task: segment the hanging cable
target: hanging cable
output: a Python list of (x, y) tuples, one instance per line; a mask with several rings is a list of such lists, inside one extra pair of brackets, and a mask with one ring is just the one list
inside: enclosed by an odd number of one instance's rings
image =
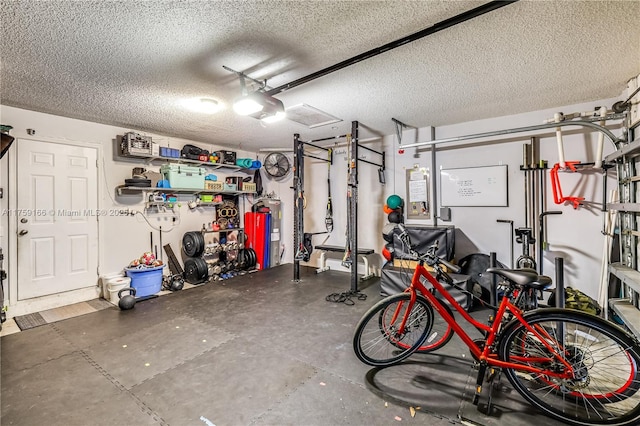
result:
[(332, 156), (333, 152), (331, 148), (328, 150), (328, 154), (327, 171), (328, 169), (327, 178), (327, 185), (328, 195), (326, 211), (325, 222), (326, 229), (328, 233), (331, 233), (333, 229), (333, 217), (331, 191), (331, 184), (330, 173), (332, 162)]

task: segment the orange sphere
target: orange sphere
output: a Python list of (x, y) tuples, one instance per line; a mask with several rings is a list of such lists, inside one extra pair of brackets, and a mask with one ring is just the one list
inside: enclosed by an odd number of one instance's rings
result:
[(392, 212), (394, 210), (392, 209), (386, 204), (385, 204), (383, 208), (385, 214), (388, 214)]
[(388, 261), (391, 261), (391, 254), (385, 246), (382, 251), (382, 254), (384, 258)]

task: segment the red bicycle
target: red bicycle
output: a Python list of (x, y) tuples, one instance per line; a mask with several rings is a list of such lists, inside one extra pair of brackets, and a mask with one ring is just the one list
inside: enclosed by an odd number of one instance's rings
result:
[[(476, 391), (472, 402), (477, 405), (488, 368), (501, 370), (523, 398), (549, 416), (572, 425), (640, 425), (640, 346), (637, 339), (621, 328), (596, 316), (572, 309), (547, 308), (524, 311), (519, 305), (517, 295), (529, 294), (549, 284), (549, 279), (543, 279), (533, 270), (491, 268), (487, 270), (504, 278), (504, 294), (492, 320), (487, 324), (476, 321), (456, 301), (439, 280), (450, 284), (454, 282), (443, 269), (442, 264), (456, 272), (460, 269), (438, 257), (435, 244), (426, 253), (420, 254), (410, 250), (418, 261), (408, 291), (383, 299), (366, 312), (356, 327), (353, 343), (356, 356), (366, 364), (379, 367), (396, 364), (418, 351), (428, 352), (444, 346), (455, 332), (466, 345), (479, 365)], [(444, 301), (454, 307), (466, 322), (474, 326), (484, 337), (473, 340), (454, 318), (451, 310)], [(399, 236), (407, 246), (412, 247), (405, 230)], [(444, 321), (435, 322), (434, 309)], [(425, 263), (433, 268), (435, 276), (427, 271)], [(431, 284), (431, 290), (424, 286), (422, 279)], [(442, 295), (443, 302), (435, 295)]]

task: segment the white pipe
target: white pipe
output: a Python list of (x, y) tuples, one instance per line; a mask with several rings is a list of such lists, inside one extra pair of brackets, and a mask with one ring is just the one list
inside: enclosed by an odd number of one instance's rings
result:
[[(559, 164), (560, 168), (563, 169), (566, 167), (563, 145), (562, 134), (561, 127), (556, 127), (556, 136), (558, 148)], [(563, 113), (554, 113), (554, 121), (559, 122), (563, 121)]]
[[(613, 235), (617, 222), (617, 211), (613, 210), (608, 210), (605, 214), (604, 231), (604, 243), (601, 264), (601, 268), (598, 292), (598, 303), (602, 306), (605, 319), (609, 318), (608, 296), (609, 282), (609, 267), (610, 257), (613, 241)], [(618, 190), (611, 190), (609, 194), (609, 203), (619, 202)]]
[[(598, 137), (598, 142), (594, 167), (597, 168), (602, 168), (602, 161), (604, 141), (604, 134), (599, 132)], [(604, 119), (600, 123), (603, 127), (605, 123), (604, 117), (606, 117), (607, 111), (606, 107), (602, 106), (599, 111), (599, 115)]]
[[(611, 131), (599, 125), (586, 120), (574, 120), (572, 121), (562, 122), (557, 126), (552, 122), (550, 123), (546, 122), (543, 124), (502, 130), (447, 138), (426, 141), (398, 146), (402, 150), (413, 147), (437, 145), (443, 143), (456, 142), (473, 139), (478, 139), (510, 134), (535, 131), (557, 127), (569, 126), (580, 126), (593, 128), (600, 132), (604, 133), (611, 142), (613, 147), (617, 148), (616, 143), (621, 140), (614, 135)], [(611, 119), (620, 119), (624, 118), (622, 113)], [(498, 142), (494, 140), (492, 142)]]

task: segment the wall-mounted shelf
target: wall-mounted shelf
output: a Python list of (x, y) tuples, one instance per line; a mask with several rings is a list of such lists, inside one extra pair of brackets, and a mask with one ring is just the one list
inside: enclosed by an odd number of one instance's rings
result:
[(241, 191), (220, 191), (186, 188), (168, 188), (146, 187), (120, 185), (115, 188), (119, 197), (124, 194), (142, 193), (153, 192), (162, 193), (185, 194), (192, 194), (197, 195), (201, 194), (210, 195), (255, 195), (255, 192)]
[(609, 306), (613, 310), (629, 329), (634, 334), (640, 338), (640, 311), (627, 299), (609, 299)]
[(159, 156), (125, 155), (120, 154), (119, 157), (134, 160), (141, 160), (148, 164), (153, 163), (189, 164), (199, 166), (207, 167), (213, 169), (224, 169), (232, 171), (239, 171), (250, 172), (256, 170), (251, 168), (244, 168), (236, 165), (219, 163), (204, 162), (197, 160), (193, 160), (180, 157), (163, 157)]
[(616, 162), (616, 167), (618, 184), (619, 202), (607, 204), (607, 209), (617, 211), (617, 221), (616, 225), (619, 231), (619, 262), (608, 264), (609, 272), (620, 281), (620, 288), (616, 290), (618, 298), (608, 300), (608, 306), (632, 333), (640, 338), (640, 262), (638, 258), (640, 245), (640, 230), (638, 221), (640, 210), (640, 198), (638, 194), (640, 179), (640, 138), (634, 138), (634, 129), (628, 126), (629, 122), (627, 121), (628, 132), (627, 136), (632, 142), (619, 145), (616, 151), (606, 157), (606, 162)]
[(229, 232), (240, 231), (244, 232), (244, 228), (242, 227), (239, 227), (235, 228), (221, 228), (217, 230), (207, 230), (201, 232), (205, 233), (225, 233)]

